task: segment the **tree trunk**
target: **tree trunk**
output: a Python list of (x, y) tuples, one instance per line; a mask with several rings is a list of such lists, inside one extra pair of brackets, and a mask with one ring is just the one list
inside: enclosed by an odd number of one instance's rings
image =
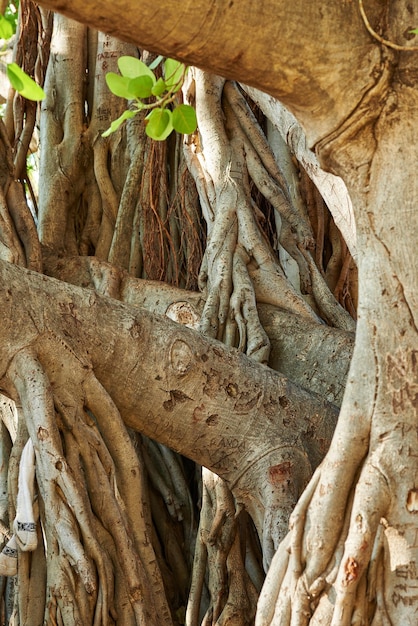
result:
[[(378, 105), (369, 124), (360, 115), (318, 147), (337, 173), (344, 176), (355, 206), (359, 247), (359, 300), (356, 342), (341, 413), (331, 447), (322, 465), (292, 515), (289, 553), (284, 546), (278, 552), (266, 582), (256, 621), (257, 626), (269, 624), (329, 624), (333, 626), (356, 623), (379, 624), (413, 624), (416, 610), (416, 507), (415, 503), (416, 447), (416, 355), (418, 335), (415, 316), (417, 263), (411, 252), (418, 233), (412, 207), (418, 191), (415, 181), (410, 179), (407, 166), (393, 171), (392, 154), (402, 153), (406, 163), (413, 163), (417, 156), (413, 116), (417, 102), (416, 90), (406, 85), (398, 85), (392, 73), (396, 67), (405, 71), (410, 57), (406, 55), (399, 60), (388, 53), (387, 69), (372, 95)], [(364, 170), (353, 169), (353, 163), (364, 163)]]

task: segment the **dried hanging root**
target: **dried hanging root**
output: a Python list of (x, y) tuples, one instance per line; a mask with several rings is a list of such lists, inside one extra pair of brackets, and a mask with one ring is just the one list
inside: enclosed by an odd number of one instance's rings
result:
[(281, 217), (292, 227), (296, 243), (307, 248), (313, 247), (315, 243), (313, 237), (312, 231), (308, 222), (296, 209), (292, 203), (288, 185), (263, 132), (260, 127), (246, 100), (238, 89), (235, 83), (229, 81), (225, 84), (224, 91), (232, 112), (239, 123), (240, 133), (235, 125), (235, 131), (239, 133), (244, 145), (248, 170), (251, 177), (257, 187), (263, 195), (279, 213)]
[(199, 543), (195, 559), (194, 576), (186, 622), (187, 626), (196, 626), (201, 622), (197, 621), (203, 587), (204, 567), (209, 564), (208, 584), (210, 593), (210, 602), (201, 624), (221, 626), (230, 623), (237, 623), (243, 626), (253, 624), (257, 593), (245, 569), (240, 535), (238, 531), (239, 521), (232, 494), (220, 478), (203, 468), (203, 489), (202, 510), (199, 528)]

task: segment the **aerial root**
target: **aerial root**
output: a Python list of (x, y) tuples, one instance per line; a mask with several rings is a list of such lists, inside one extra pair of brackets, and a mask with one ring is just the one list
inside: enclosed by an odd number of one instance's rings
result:
[(322, 275), (318, 269), (310, 253), (299, 245), (299, 249), (307, 263), (310, 273), (313, 296), (324, 318), (333, 326), (351, 332), (355, 332), (356, 323), (349, 313), (340, 305), (326, 283)]
[(18, 391), (29, 434), (35, 448), (37, 468), (37, 480), (44, 508), (46, 512), (44, 523), (45, 536), (49, 542), (56, 536), (60, 550), (51, 550), (51, 559), (57, 560), (57, 571), (61, 568), (64, 557), (69, 561), (79, 575), (88, 594), (92, 594), (96, 589), (96, 578), (95, 569), (90, 559), (85, 553), (81, 538), (80, 530), (84, 540), (95, 541), (85, 500), (80, 495), (79, 487), (75, 483), (73, 476), (68, 470), (68, 465), (63, 454), (60, 437), (57, 425), (53, 398), (50, 385), (44, 370), (34, 351), (29, 348), (18, 353), (11, 365), (10, 372)]
[(261, 592), (259, 597), (255, 623), (255, 626), (270, 626), (273, 617), (279, 593), (281, 587), (288, 568), (289, 558), (290, 557), (289, 550), (291, 534), (289, 533), (280, 545), (273, 558), (269, 569)]
[(364, 578), (366, 569), (369, 564), (376, 538), (379, 539), (377, 531), (381, 520), (384, 516), (390, 503), (390, 495), (387, 480), (379, 467), (373, 465), (373, 461), (369, 459), (363, 468), (356, 489), (351, 513), (349, 529), (335, 585), (337, 593), (331, 626), (351, 626), (352, 618), (359, 586)]
[(379, 529), (390, 502), (388, 483), (382, 468), (370, 458), (364, 465), (354, 489), (347, 495), (346, 514), (336, 530), (334, 551), (329, 560), (319, 559), (314, 544), (307, 548), (305, 532), (315, 501), (313, 497), (319, 485), (322, 468), (318, 468), (290, 518), (290, 531), (274, 557), (259, 599), (256, 621), (256, 626), (307, 626), (311, 623), (333, 626), (358, 626), (370, 619), (365, 608), (370, 605), (368, 596), (373, 595), (379, 605), (379, 615), (385, 615), (382, 582), (377, 574), (378, 562), (382, 555), (382, 533)]
[[(241, 509), (236, 507), (232, 494), (223, 480), (207, 469), (203, 469), (203, 484), (202, 505), (193, 570), (193, 576), (187, 610), (186, 626), (210, 625), (223, 626), (236, 624), (240, 626), (248, 626), (253, 623), (256, 606), (257, 591), (245, 567), (244, 559), (245, 547), (242, 542), (245, 535), (237, 531), (242, 519)], [(199, 609), (205, 602), (205, 569), (210, 562), (207, 581), (210, 595), (209, 604), (201, 623), (199, 617)]]
[(256, 361), (262, 363), (267, 363), (270, 352), (270, 341), (259, 320), (255, 296), (253, 286), (247, 270), (247, 264), (249, 260), (249, 256), (243, 246), (238, 245), (234, 254), (232, 274), (233, 278), (234, 290), (230, 298), (231, 317), (236, 322), (239, 334), (239, 340), (238, 349), (244, 351)]
[(292, 203), (287, 183), (284, 175), (261, 128), (244, 97), (234, 82), (227, 81), (223, 89), (235, 118), (239, 124), (234, 126), (245, 145), (246, 161), (250, 175), (260, 191), (272, 204), (280, 214), (293, 228), (295, 232), (296, 242), (307, 248), (314, 247), (314, 240), (312, 231), (305, 217), (300, 215)]
[(199, 280), (200, 287), (204, 287), (207, 292), (206, 301), (200, 323), (200, 329), (202, 333), (213, 338), (222, 339), (225, 326), (228, 317), (230, 296), (232, 291), (232, 262), (237, 240), (237, 221), (235, 212), (232, 208), (236, 201), (234, 193), (230, 207), (224, 206), (222, 215), (216, 220), (209, 239), (205, 253)]
[[(100, 435), (114, 465), (115, 486), (113, 497), (109, 497), (109, 501), (114, 505), (110, 511), (102, 511), (103, 516), (109, 515), (110, 531), (117, 547), (118, 556), (124, 555), (121, 564), (133, 607), (138, 620), (151, 625), (158, 622), (159, 626), (171, 624), (171, 616), (166, 599), (162, 577), (151, 540), (151, 522), (148, 511), (149, 507), (143, 482), (144, 478), (143, 466), (119, 412), (112, 399), (93, 372), (89, 372), (83, 383), (88, 408), (95, 417)], [(115, 525), (116, 518), (120, 518), (121, 522)], [(112, 516), (116, 516), (112, 522)]]
[[(56, 348), (44, 340), (40, 357), (34, 349), (25, 349), (18, 353), (8, 370), (18, 392), (28, 430), (36, 452), (37, 478), (43, 510), (43, 526), (49, 561), (48, 571), (61, 580), (48, 580), (47, 610), (63, 615), (72, 610), (71, 616), (62, 619), (83, 623), (92, 619), (98, 624), (105, 623), (117, 612), (121, 621), (129, 624), (134, 615), (138, 623), (157, 624), (171, 624), (171, 617), (165, 598), (161, 576), (149, 535), (146, 516), (140, 514), (145, 505), (142, 490), (143, 472), (131, 439), (112, 400), (91, 371), (77, 360), (67, 346), (60, 374), (66, 381), (66, 386), (59, 380), (49, 380), (42, 363), (48, 363), (48, 348)], [(31, 456), (23, 455), (25, 472), (33, 478), (33, 451)], [(114, 596), (114, 571), (118, 577), (118, 598)], [(19, 521), (26, 512), (18, 502)], [(60, 585), (65, 587), (67, 593), (57, 595)], [(13, 555), (9, 553), (8, 565), (10, 571)], [(14, 549), (14, 542), (7, 549)]]
[[(290, 531), (280, 545), (272, 560), (259, 598), (256, 619), (256, 626), (269, 626), (275, 623), (282, 623), (276, 620), (283, 619), (285, 615), (290, 619), (290, 597), (296, 588), (298, 580), (303, 571), (302, 554), (302, 547), (305, 521), (308, 509), (321, 475), (321, 466), (319, 466), (314, 473), (309, 483), (300, 498), (289, 520)], [(287, 591), (281, 594), (282, 589)]]

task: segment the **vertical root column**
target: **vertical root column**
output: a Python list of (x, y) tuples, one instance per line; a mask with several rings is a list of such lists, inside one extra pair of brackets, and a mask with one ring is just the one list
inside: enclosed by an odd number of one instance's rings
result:
[(223, 480), (208, 470), (203, 469), (203, 496), (191, 591), (186, 620), (187, 626), (200, 626), (199, 615), (203, 592), (203, 584), (206, 566), (209, 566), (208, 583), (210, 602), (202, 621), (202, 625), (235, 623), (245, 626), (253, 623), (257, 598), (257, 591), (246, 570), (243, 555), (245, 547), (241, 542), (246, 533), (239, 533), (239, 513), (236, 509), (233, 497)]
[[(144, 513), (145, 499), (141, 491), (143, 478), (139, 461), (116, 407), (93, 375), (85, 370), (77, 359), (63, 362), (63, 383), (49, 378), (35, 352), (29, 349), (18, 353), (10, 368), (10, 373), (19, 395), (28, 429), (36, 450), (37, 476), (41, 499), (41, 511), (47, 549), (47, 585), (48, 589), (47, 620), (62, 620), (64, 624), (116, 622), (122, 624), (172, 625), (171, 616), (165, 600), (165, 595), (158, 566), (150, 541)], [(91, 410), (91, 414), (83, 410), (84, 405)], [(49, 349), (46, 341), (44, 351)], [(85, 398), (82, 390), (83, 378)]]

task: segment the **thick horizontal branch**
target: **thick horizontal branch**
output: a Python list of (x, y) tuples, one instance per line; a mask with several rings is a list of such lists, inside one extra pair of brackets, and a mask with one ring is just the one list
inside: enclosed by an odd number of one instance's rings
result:
[[(263, 455), (281, 447), (297, 447), (307, 455), (312, 466), (319, 464), (328, 446), (338, 417), (335, 406), (310, 393), (269, 368), (253, 362), (241, 354), (167, 319), (102, 296), (90, 290), (78, 288), (0, 261), (0, 283), (2, 287), (0, 314), (4, 322), (0, 342), (2, 356), (1, 391), (20, 402), (7, 376), (8, 365), (18, 351), (26, 347), (34, 348), (56, 394), (68, 384), (68, 363), (71, 358), (85, 377), (95, 376), (114, 401), (126, 424), (210, 468), (232, 484)], [(81, 373), (73, 371), (77, 381)]]
[[(303, 317), (270, 305), (258, 303), (258, 310), (260, 319), (271, 343), (269, 363), (270, 367), (306, 389), (320, 395), (336, 405), (341, 406), (344, 389), (354, 345), (354, 334), (311, 321)], [(136, 307), (143, 307), (151, 312), (164, 315), (179, 304), (187, 303), (189, 311), (199, 319), (206, 304), (202, 293), (183, 290), (162, 282), (136, 278), (108, 263), (101, 261), (94, 257), (66, 257), (64, 261), (44, 249), (44, 258), (45, 270), (48, 275), (78, 286), (89, 287), (103, 295), (107, 295)], [(180, 322), (188, 324), (187, 317)]]
[(290, 5), (284, 0), (265, 0), (256, 11), (253, 0), (220, 2), (213, 0), (192, 0), (187, 2), (144, 0), (102, 0), (100, 4), (83, 0), (40, 0), (40, 5), (155, 52), (176, 58), (223, 76), (236, 79), (270, 93), (287, 105), (307, 123), (315, 116), (316, 136), (327, 134), (349, 115), (371, 84), (371, 68), (381, 62), (377, 42), (370, 37), (363, 25), (355, 2), (347, 2), (318, 0), (308, 3), (304, 0), (296, 0)]

